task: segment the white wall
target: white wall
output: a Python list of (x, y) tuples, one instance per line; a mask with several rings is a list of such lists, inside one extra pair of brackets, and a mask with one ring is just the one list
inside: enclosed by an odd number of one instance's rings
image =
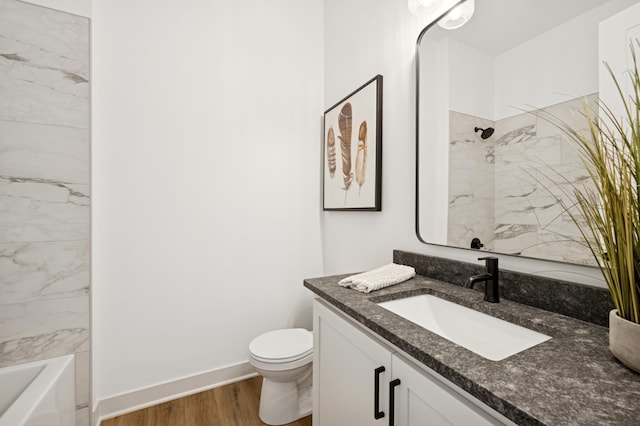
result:
[(633, 96), (633, 87), (631, 75), (627, 71), (635, 66), (629, 47), (630, 40), (632, 41), (636, 52), (636, 61), (638, 57), (638, 49), (637, 40), (640, 40), (640, 4), (635, 4), (599, 23), (599, 67), (598, 78), (600, 90), (600, 99), (615, 116), (621, 117), (626, 115), (624, 105), (611, 75), (605, 64), (609, 66), (626, 97)]
[(496, 72), (495, 121), (523, 112), (522, 109), (541, 108), (598, 92), (598, 72), (599, 68), (598, 43), (598, 23), (613, 13), (626, 7), (638, 0), (613, 0), (573, 19), (496, 57), (495, 66)]
[(166, 1), (141, 0), (93, 2), (93, 269), (94, 401), (248, 360), (248, 343), (255, 335), (270, 329), (311, 324), (311, 294), (301, 286), (304, 277), (321, 275), (319, 178), (323, 80), (323, 1), (273, 0)]
[(497, 57), (495, 70), (496, 90), (495, 101), (496, 121), (521, 113), (524, 109), (541, 108), (597, 92), (597, 22), (585, 22), (581, 19), (574, 19), (568, 23), (531, 40)]
[(415, 163), (415, 63), (414, 59), (417, 35), (430, 21), (409, 14), (406, 0), (325, 0), (325, 108), (332, 105), (375, 75), (382, 74), (384, 80), (383, 103), (382, 212), (323, 212), (323, 255), (326, 274), (345, 273), (367, 269), (389, 262), (394, 248), (425, 249), (417, 240), (414, 229)]
[(427, 190), (430, 197), (421, 197), (418, 201), (421, 220), (419, 229), (416, 230), (424, 241), (446, 244), (448, 236), (449, 192), (449, 162), (450, 152), (448, 144), (436, 142), (450, 140), (450, 128), (449, 124), (451, 73), (449, 39), (433, 40), (425, 36), (421, 39), (420, 47), (416, 51), (416, 61), (429, 66), (420, 66), (419, 91), (425, 94), (419, 98), (420, 131), (421, 149), (418, 154), (421, 164), (429, 164), (430, 167), (420, 167), (420, 190)]
[(498, 83), (495, 79), (495, 58), (479, 50), (450, 38), (449, 43), (450, 95), (450, 106), (451, 110), (486, 119), (493, 120), (495, 114), (494, 107), (495, 87)]

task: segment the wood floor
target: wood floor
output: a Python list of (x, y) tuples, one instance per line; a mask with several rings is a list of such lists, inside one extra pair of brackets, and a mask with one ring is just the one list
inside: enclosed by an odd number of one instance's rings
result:
[[(262, 378), (258, 376), (253, 378), (182, 398), (164, 403), (101, 422), (101, 426), (260, 426), (265, 425), (258, 417), (259, 400)], [(288, 426), (311, 426), (311, 415), (290, 424)]]

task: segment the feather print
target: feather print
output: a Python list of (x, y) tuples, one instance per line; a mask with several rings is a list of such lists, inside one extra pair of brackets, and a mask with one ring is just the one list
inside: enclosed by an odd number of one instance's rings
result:
[(333, 128), (330, 128), (327, 135), (327, 155), (328, 163), (330, 178), (334, 178), (336, 167), (336, 158), (335, 137)]
[(347, 192), (353, 180), (353, 174), (351, 171), (351, 148), (352, 126), (352, 107), (350, 103), (346, 103), (342, 108), (338, 118), (340, 132), (341, 134), (339, 138), (341, 142), (342, 166), (344, 185), (344, 190)]
[(361, 123), (359, 130), (358, 142), (358, 146), (356, 158), (355, 171), (355, 179), (359, 186), (359, 190), (360, 190), (365, 181), (366, 170), (367, 152), (367, 124), (366, 120)]

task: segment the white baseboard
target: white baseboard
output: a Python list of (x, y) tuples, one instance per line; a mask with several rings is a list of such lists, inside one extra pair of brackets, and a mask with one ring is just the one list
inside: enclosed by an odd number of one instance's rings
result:
[(172, 400), (246, 379), (257, 375), (254, 368), (246, 361), (240, 363), (168, 382), (110, 397), (97, 401), (92, 417), (94, 426), (98, 426), (101, 421)]

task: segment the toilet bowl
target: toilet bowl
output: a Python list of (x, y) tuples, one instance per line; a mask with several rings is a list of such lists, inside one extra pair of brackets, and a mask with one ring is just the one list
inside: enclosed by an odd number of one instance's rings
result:
[(311, 392), (312, 380), (313, 337), (310, 331), (300, 328), (271, 331), (263, 334), (252, 340), (249, 346), (250, 362), (257, 372), (263, 376), (263, 381), (260, 399), (259, 416), (262, 421), (269, 425), (281, 425), (289, 423), (311, 414), (312, 406), (312, 396)]

